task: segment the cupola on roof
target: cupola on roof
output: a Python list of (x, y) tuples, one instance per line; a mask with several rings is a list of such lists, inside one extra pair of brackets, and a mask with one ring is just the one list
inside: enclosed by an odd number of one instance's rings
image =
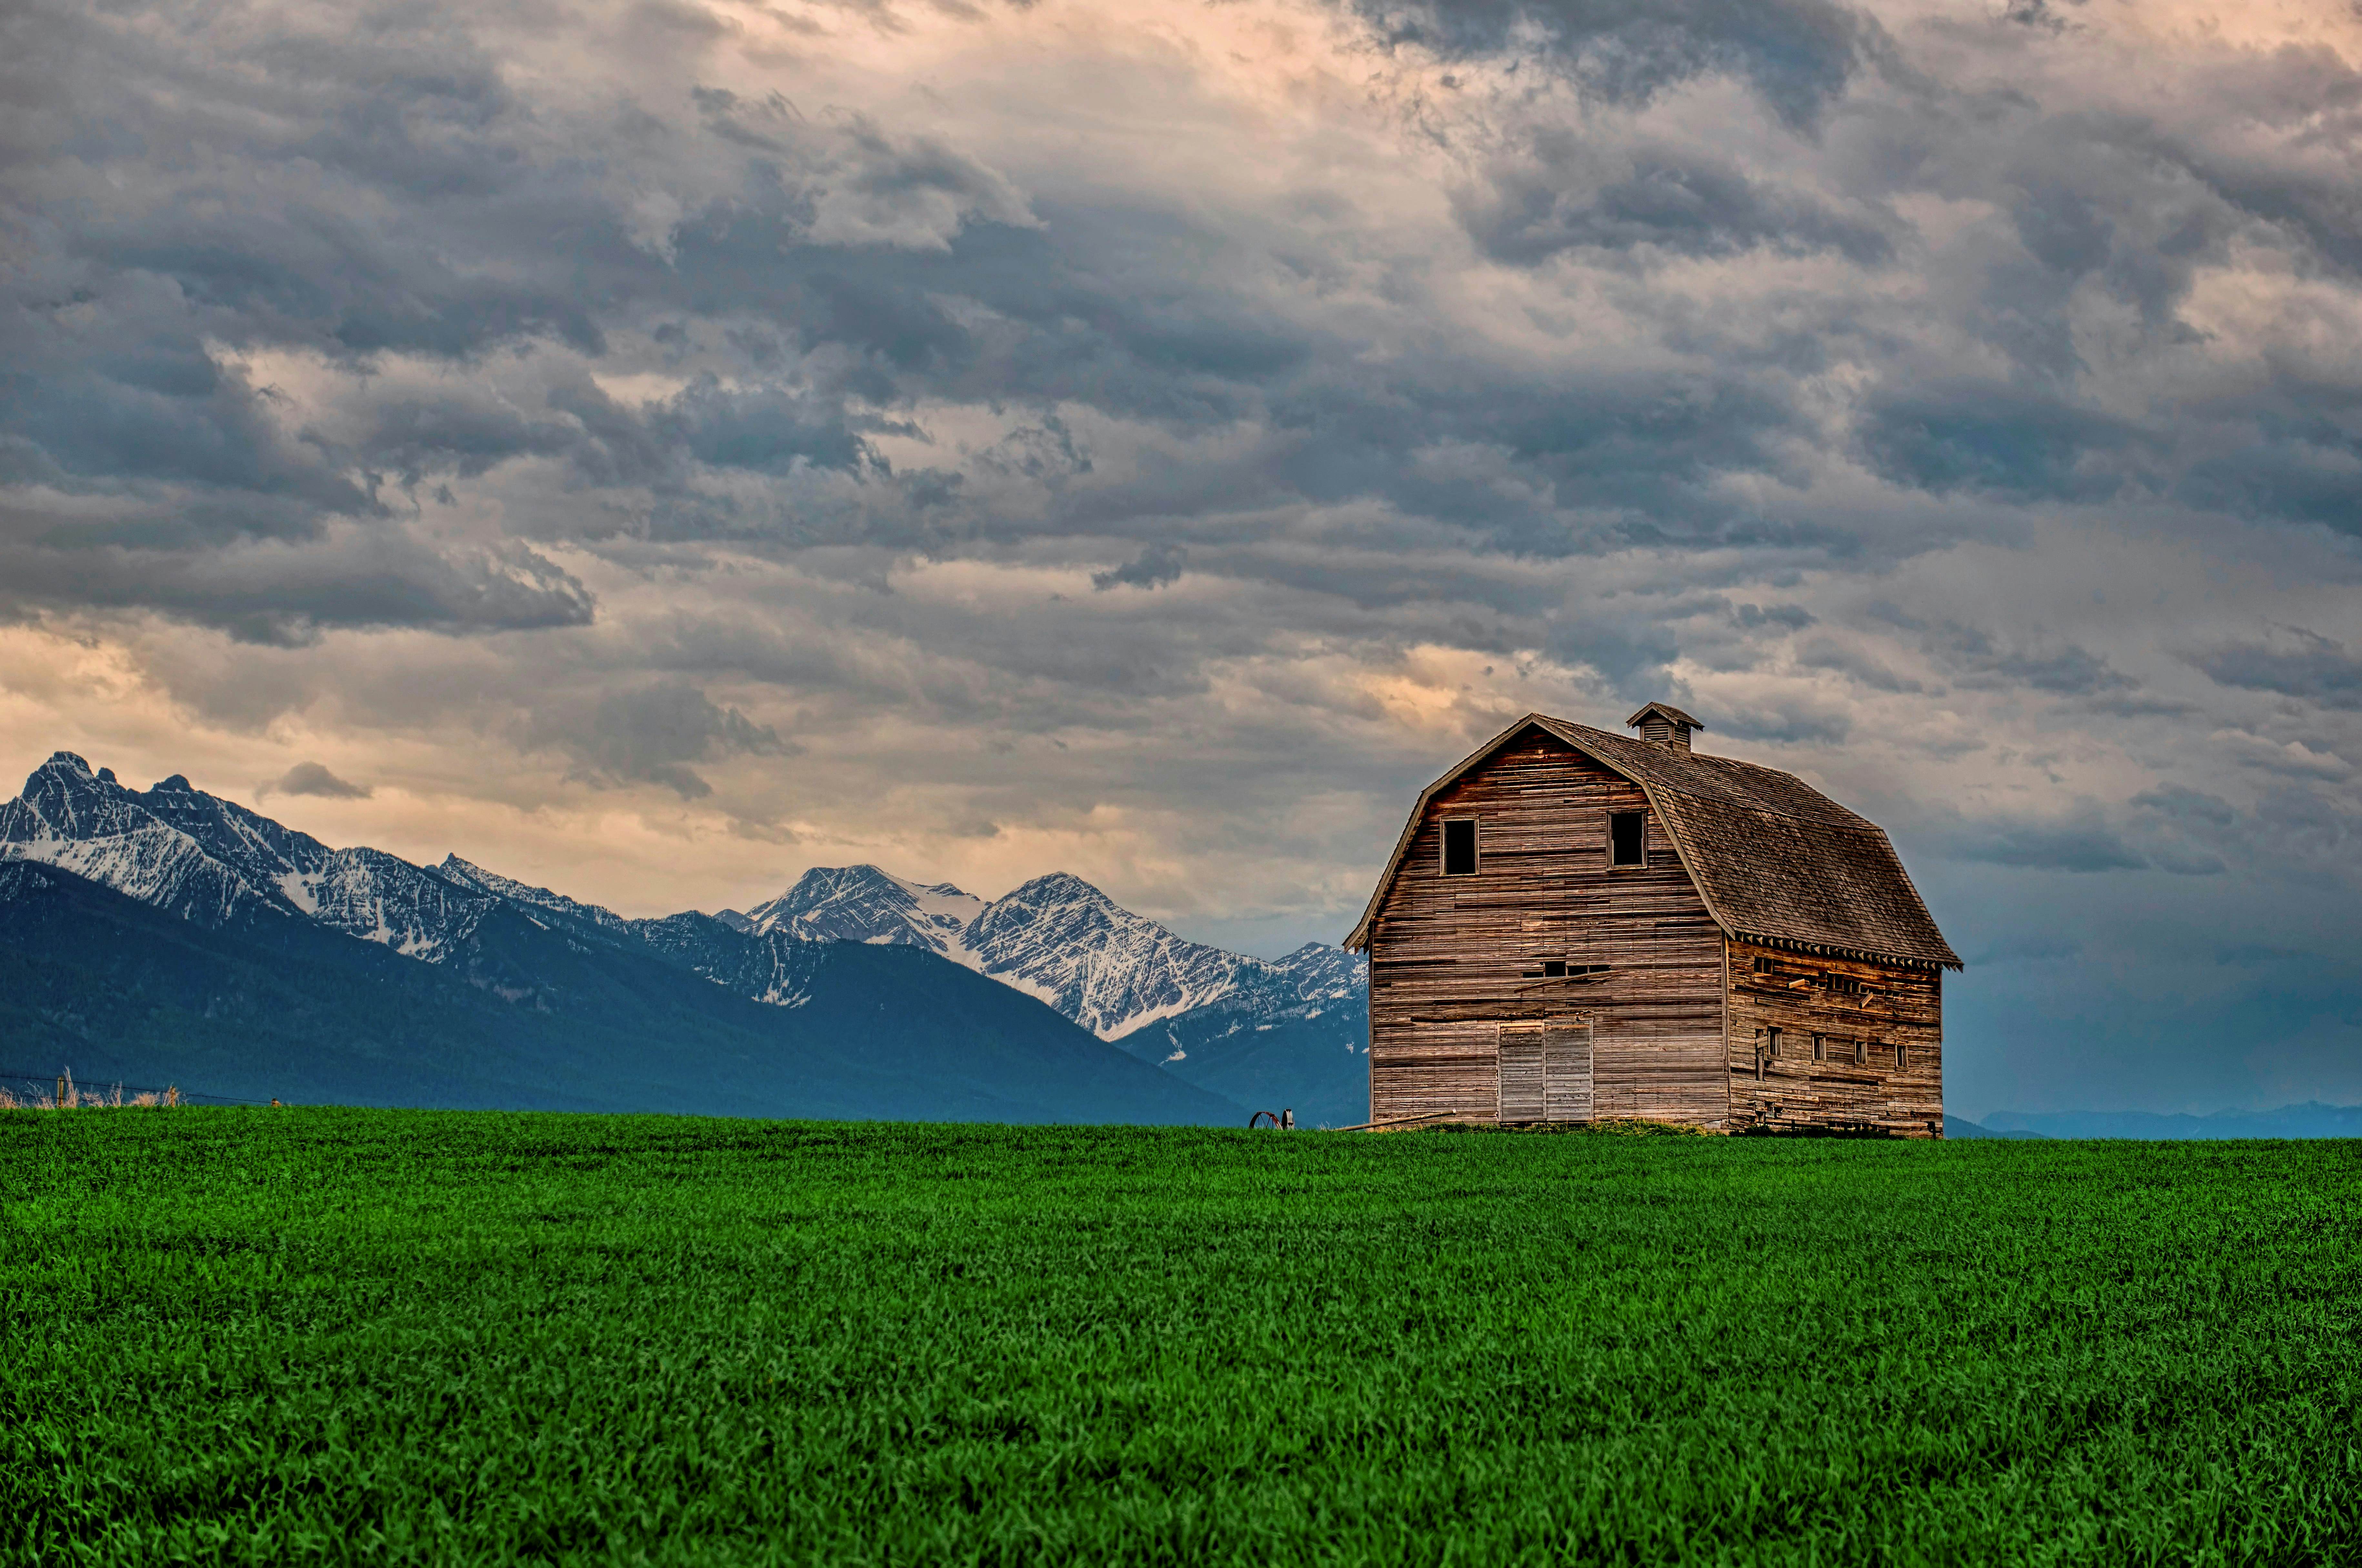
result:
[(1628, 726), (1639, 729), (1646, 741), (1671, 745), (1686, 751), (1691, 747), (1691, 732), (1705, 727), (1691, 715), (1666, 703), (1651, 701), (1624, 721)]

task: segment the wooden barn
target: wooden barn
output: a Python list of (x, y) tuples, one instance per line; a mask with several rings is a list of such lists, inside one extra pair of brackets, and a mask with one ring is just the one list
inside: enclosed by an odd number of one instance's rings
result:
[(1730, 1131), (1823, 1129), (1942, 1136), (1941, 974), (1960, 967), (1881, 829), (1784, 772), (1694, 751), (1694, 718), (1658, 702), (1631, 716), (1639, 739), (1537, 714), (1521, 719), (1424, 790), (1347, 946), (1370, 954), (1371, 1120), (1380, 1123), (1417, 1118), (1507, 1123), (1644, 1119)]

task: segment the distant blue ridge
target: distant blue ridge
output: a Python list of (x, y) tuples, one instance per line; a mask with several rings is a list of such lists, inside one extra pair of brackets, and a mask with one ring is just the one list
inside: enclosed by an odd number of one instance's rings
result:
[(2362, 1106), (2336, 1106), (2310, 1101), (2261, 1111), (2224, 1111), (2203, 1116), (2136, 1111), (1994, 1112), (1980, 1125), (1955, 1118), (1947, 1118), (1947, 1135), (1952, 1137), (2000, 1136), (2071, 1139), (2191, 1140), (2362, 1138)]

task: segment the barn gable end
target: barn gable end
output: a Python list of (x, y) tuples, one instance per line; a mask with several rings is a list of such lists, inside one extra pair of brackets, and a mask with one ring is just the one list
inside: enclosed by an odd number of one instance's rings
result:
[[(1567, 1043), (1557, 1059), (1586, 1058), (1589, 1081), (1535, 1087), (1552, 1105), (1584, 1107), (1584, 1119), (1651, 1118), (1721, 1123), (1729, 1100), (1721, 1000), (1722, 941), (1716, 926), (1640, 787), (1546, 731), (1515, 730), (1426, 793), (1376, 901), (1371, 951), (1373, 1120), (1428, 1115), (1495, 1121), (1518, 1103), (1517, 1066), (1529, 1029), (1549, 1065), (1544, 1033)], [(1641, 818), (1644, 864), (1612, 866), (1611, 818), (1627, 813)], [(1443, 853), (1447, 823), (1476, 823), (1475, 869), (1448, 872)], [(1506, 1028), (1511, 1081), (1501, 1078)]]

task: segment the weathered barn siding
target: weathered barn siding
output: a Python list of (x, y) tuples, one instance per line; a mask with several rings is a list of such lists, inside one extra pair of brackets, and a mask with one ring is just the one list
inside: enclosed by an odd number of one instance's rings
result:
[[(1645, 867), (1610, 867), (1607, 813), (1650, 809), (1641, 789), (1553, 739), (1530, 731), (1431, 799), (1370, 930), (1372, 1119), (1380, 1121), (1441, 1112), (1454, 1119), (1490, 1121), (1499, 1114), (1498, 1029), (1502, 1023), (1551, 1020), (1591, 1024), (1592, 1115), (1723, 1125), (1729, 1112), (1731, 1083), (1723, 1012), (1723, 937), (1651, 812)], [(1441, 822), (1462, 816), (1479, 820), (1478, 871), (1471, 877), (1441, 874)], [(1607, 967), (1604, 975), (1562, 979), (1526, 978), (1546, 960)], [(1573, 1115), (1579, 1100), (1553, 1088), (1552, 1115)]]
[[(1759, 1123), (1873, 1128), (1905, 1136), (1942, 1135), (1941, 973), (1939, 969), (1818, 955), (1733, 940), (1728, 944), (1731, 992), (1729, 1011), (1731, 1126), (1735, 1132)], [(1763, 1055), (1769, 1028), (1783, 1032), (1777, 1058)], [(1816, 1033), (1827, 1042), (1825, 1060), (1812, 1059)], [(1865, 1063), (1856, 1064), (1855, 1042), (1865, 1042)], [(1904, 1066), (1896, 1067), (1894, 1047), (1904, 1046)], [(1759, 960), (1773, 966), (1770, 973), (1757, 972)]]

